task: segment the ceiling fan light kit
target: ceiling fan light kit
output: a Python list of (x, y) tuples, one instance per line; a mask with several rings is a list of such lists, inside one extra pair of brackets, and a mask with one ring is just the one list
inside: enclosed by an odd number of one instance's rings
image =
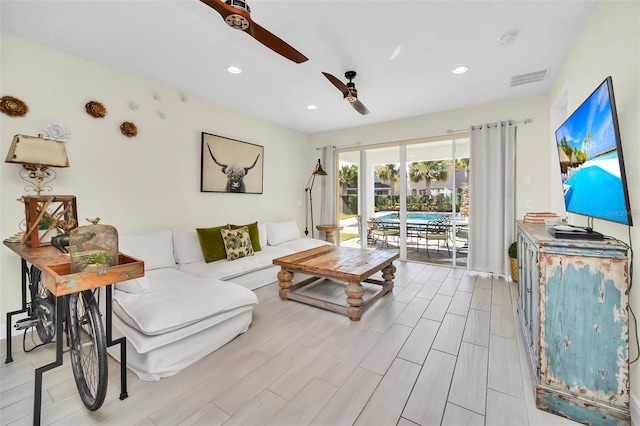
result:
[[(238, 29), (243, 31), (249, 28), (251, 22), (244, 15), (238, 14), (231, 14), (225, 17), (225, 22), (234, 29)], [(225, 3), (238, 9), (244, 11), (248, 15), (250, 15), (250, 8), (246, 2), (239, 0), (226, 0)]]
[(347, 100), (356, 111), (363, 115), (369, 114), (369, 110), (364, 105), (358, 98), (357, 90), (354, 83), (352, 81), (356, 75), (356, 71), (347, 71), (344, 76), (350, 81), (346, 84), (331, 74), (324, 72), (321, 73), (343, 94), (343, 98)]

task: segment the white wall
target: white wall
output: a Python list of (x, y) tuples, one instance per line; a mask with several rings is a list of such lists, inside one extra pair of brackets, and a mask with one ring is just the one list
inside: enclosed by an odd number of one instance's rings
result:
[[(600, 1), (594, 8), (580, 36), (574, 45), (563, 66), (550, 94), (550, 99), (556, 99), (566, 85), (568, 88), (569, 112), (574, 111), (607, 76), (612, 76), (625, 163), (632, 214), (635, 226), (630, 229), (632, 243), (636, 248), (640, 247), (640, 162), (640, 85), (640, 1)], [(605, 221), (594, 220), (594, 228), (598, 231), (629, 243), (629, 227)], [(636, 363), (631, 365), (631, 394), (640, 395), (640, 370)], [(640, 295), (636, 289), (630, 293), (630, 303), (635, 312), (640, 312)], [(632, 327), (629, 335), (632, 360), (636, 355), (636, 330)], [(570, 215), (570, 222), (578, 224), (586, 224), (586, 217), (578, 215)]]
[[(550, 208), (549, 183), (550, 166), (548, 149), (549, 129), (548, 96), (543, 95), (510, 101), (490, 104), (378, 124), (312, 135), (310, 139), (314, 146), (334, 145), (338, 147), (353, 145), (359, 142), (363, 145), (408, 140), (434, 136), (447, 135), (447, 130), (467, 129), (472, 125), (512, 119), (516, 120), (533, 119), (531, 123), (518, 125), (517, 136), (516, 181), (516, 217), (522, 219), (526, 211), (546, 211)], [(530, 184), (525, 184), (525, 177), (530, 178)]]
[[(183, 103), (177, 91), (5, 34), (1, 34), (1, 96), (9, 95), (22, 99), (30, 108), (25, 117), (11, 117), (0, 113), (0, 154), (4, 160), (14, 134), (38, 135), (47, 123), (61, 122), (73, 132), (67, 147), (71, 168), (58, 170), (58, 178), (53, 184), (53, 194), (71, 194), (77, 197), (79, 222), (86, 224), (85, 218), (102, 217), (102, 223), (116, 226), (122, 235), (164, 229), (188, 230), (231, 222), (240, 223), (259, 219), (276, 221), (293, 218), (304, 230), (304, 187), (314, 163), (307, 135), (201, 100), (194, 94), (189, 94), (189, 102)], [(245, 194), (200, 193), (200, 143), (202, 131), (264, 146), (264, 191), (263, 195)], [(18, 177), (19, 164), (1, 163), (0, 225), (3, 240), (18, 231), (18, 223), (24, 218), (24, 206), (15, 200), (25, 194), (22, 181)], [(20, 307), (20, 259), (5, 247), (0, 250), (0, 313), (4, 320), (6, 312)], [(109, 110), (105, 118), (97, 119), (87, 114), (84, 107), (89, 100), (99, 100)], [(133, 121), (139, 129), (138, 137), (126, 138), (118, 128), (123, 121)], [(128, 105), (132, 100), (139, 104), (139, 111), (132, 111)], [(151, 95), (155, 90), (163, 99), (157, 102)], [(163, 121), (158, 115), (158, 110), (167, 114)]]

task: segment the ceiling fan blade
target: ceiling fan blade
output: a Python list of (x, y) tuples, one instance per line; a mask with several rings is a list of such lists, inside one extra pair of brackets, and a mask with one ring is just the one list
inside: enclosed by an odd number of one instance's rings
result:
[(365, 105), (357, 99), (355, 101), (351, 103), (352, 107), (361, 114), (364, 115), (369, 114), (369, 110), (365, 107)]
[(236, 29), (240, 29), (245, 32), (264, 45), (277, 53), (294, 62), (299, 63), (305, 62), (309, 59), (287, 43), (259, 25), (251, 19), (250, 14), (243, 10), (227, 4), (219, 0), (199, 0), (218, 12), (226, 21), (228, 16), (233, 15), (239, 16), (243, 18), (242, 23), (246, 26), (248, 23), (248, 27), (243, 29), (235, 19), (230, 19), (235, 25), (228, 23)]
[(301, 63), (307, 61), (307, 57), (281, 39), (253, 21), (251, 21), (251, 25), (245, 31), (258, 41), (275, 52), (296, 63)]
[(343, 96), (343, 97), (347, 97), (350, 93), (348, 88), (344, 83), (334, 76), (328, 73), (324, 72), (321, 73), (337, 88), (342, 92)]

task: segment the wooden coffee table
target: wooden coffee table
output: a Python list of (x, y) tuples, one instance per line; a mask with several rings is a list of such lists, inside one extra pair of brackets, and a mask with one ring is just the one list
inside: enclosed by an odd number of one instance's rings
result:
[[(394, 260), (398, 258), (400, 254), (383, 251), (331, 246), (327, 245), (274, 259), (273, 264), (281, 266), (278, 276), (280, 289), (279, 293), (281, 300), (293, 300), (336, 312), (348, 315), (351, 320), (359, 321), (364, 310), (377, 299), (393, 289), (393, 281), (396, 268), (393, 264)], [(296, 291), (323, 278), (327, 278), (346, 283), (346, 299), (347, 305), (342, 305), (310, 296), (301, 294)], [(366, 289), (360, 284), (364, 282), (380, 285), (381, 289), (365, 301), (363, 297)], [(292, 281), (295, 272), (308, 274), (313, 276), (293, 286)], [(381, 270), (384, 281), (369, 278), (375, 273)]]

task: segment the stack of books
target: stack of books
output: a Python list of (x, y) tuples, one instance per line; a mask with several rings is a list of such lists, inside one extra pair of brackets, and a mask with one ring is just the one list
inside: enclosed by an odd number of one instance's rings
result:
[(525, 214), (524, 221), (526, 223), (538, 223), (543, 224), (557, 222), (561, 220), (560, 216), (554, 213), (546, 212), (529, 212)]

